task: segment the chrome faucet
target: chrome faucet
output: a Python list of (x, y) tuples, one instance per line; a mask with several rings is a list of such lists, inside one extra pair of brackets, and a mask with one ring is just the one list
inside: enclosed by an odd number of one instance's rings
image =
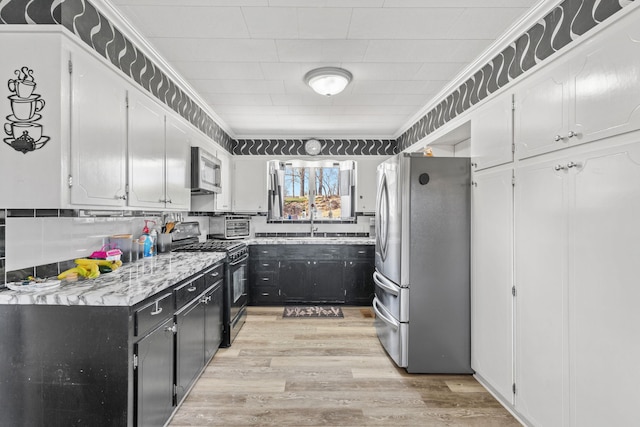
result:
[(310, 215), (310, 237), (314, 237), (315, 232), (317, 232), (318, 228), (314, 226), (314, 219), (316, 211), (315, 204), (311, 204)]

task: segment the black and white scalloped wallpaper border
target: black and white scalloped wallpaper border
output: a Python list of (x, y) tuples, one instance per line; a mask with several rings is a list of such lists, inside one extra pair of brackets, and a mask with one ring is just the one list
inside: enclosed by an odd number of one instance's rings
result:
[(625, 7), (631, 4), (635, 0), (565, 0), (503, 50), (489, 62), (483, 66), (472, 76), (446, 97), (401, 135), (397, 140), (398, 150), (402, 151), (419, 141), (485, 98), (527, 72), (546, 59)]
[[(419, 141), (485, 98), (522, 75), (599, 24), (634, 2), (634, 0), (565, 0), (487, 63), (416, 122), (396, 140), (364, 139), (322, 139), (322, 155), (391, 155), (402, 151)], [(163, 103), (175, 111), (231, 153), (238, 155), (304, 155), (304, 139), (233, 139), (192, 99), (183, 91), (110, 22), (88, 0), (4, 0), (0, 5), (0, 24), (58, 24), (63, 26)]]

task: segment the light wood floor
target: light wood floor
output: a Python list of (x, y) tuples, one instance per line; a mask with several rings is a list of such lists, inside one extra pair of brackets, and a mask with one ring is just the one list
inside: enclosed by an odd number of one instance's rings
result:
[(471, 376), (411, 375), (395, 367), (377, 340), (370, 308), (343, 307), (344, 319), (302, 319), (282, 318), (283, 307), (249, 307), (247, 321), (230, 349), (220, 349), (173, 418), (170, 426), (437, 426), (520, 426), (518, 422)]

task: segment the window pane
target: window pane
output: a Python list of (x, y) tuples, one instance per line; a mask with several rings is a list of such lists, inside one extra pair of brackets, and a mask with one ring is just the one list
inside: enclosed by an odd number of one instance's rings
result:
[(300, 219), (306, 217), (309, 207), (309, 168), (288, 166), (285, 167), (284, 190), (284, 217), (287, 218), (291, 215), (291, 219)]
[(341, 218), (341, 202), (339, 190), (339, 167), (317, 167), (315, 171), (316, 197), (315, 196), (316, 218)]

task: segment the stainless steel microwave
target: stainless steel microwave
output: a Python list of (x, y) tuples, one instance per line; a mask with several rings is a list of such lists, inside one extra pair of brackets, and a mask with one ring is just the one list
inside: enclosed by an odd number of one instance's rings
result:
[(221, 192), (221, 163), (216, 157), (199, 147), (191, 147), (191, 194), (209, 194)]

